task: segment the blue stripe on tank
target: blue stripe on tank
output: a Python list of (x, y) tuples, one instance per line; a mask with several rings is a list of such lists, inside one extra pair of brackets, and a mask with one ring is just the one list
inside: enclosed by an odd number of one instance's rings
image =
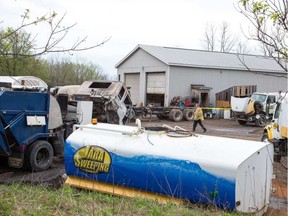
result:
[(220, 207), (235, 209), (235, 180), (230, 180), (212, 175), (201, 169), (201, 167), (196, 163), (189, 161), (172, 159), (150, 155), (141, 155), (132, 157), (125, 157), (109, 152), (112, 159), (112, 163), (109, 173), (92, 174), (83, 171), (75, 166), (73, 158), (76, 151), (70, 143), (69, 141), (66, 141), (65, 148), (65, 164), (66, 174), (69, 176), (75, 176), (91, 180), (95, 180), (104, 182), (138, 189), (161, 194), (171, 196), (175, 198), (187, 199), (193, 202), (212, 203)]

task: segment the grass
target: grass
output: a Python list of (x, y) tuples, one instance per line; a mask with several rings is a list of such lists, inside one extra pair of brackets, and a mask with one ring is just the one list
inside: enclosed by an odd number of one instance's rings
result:
[(22, 184), (5, 185), (0, 185), (0, 216), (48, 216), (53, 215), (58, 216), (109, 216), (113, 215), (120, 216), (163, 216), (203, 216), (220, 216), (240, 215), (234, 212), (229, 212), (213, 207), (202, 207), (198, 205), (194, 205), (190, 204), (177, 206), (173, 204), (169, 204), (163, 205), (151, 200), (126, 198), (103, 194), (93, 191), (81, 190), (69, 187), (62, 187), (59, 189), (53, 189), (41, 186)]

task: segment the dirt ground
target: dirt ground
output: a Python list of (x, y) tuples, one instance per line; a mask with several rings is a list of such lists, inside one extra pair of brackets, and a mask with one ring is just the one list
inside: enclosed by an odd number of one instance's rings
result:
[[(62, 176), (65, 172), (63, 158), (55, 158), (55, 161), (50, 169), (44, 172), (34, 173), (24, 172), (20, 170), (7, 168), (6, 166), (0, 165), (0, 183), (23, 182), (27, 182), (35, 184), (41, 184), (54, 187), (61, 187), (64, 181)], [(234, 138), (248, 140), (260, 141), (262, 136), (262, 131), (263, 129), (254, 125), (239, 125), (236, 120), (216, 119), (205, 119), (204, 124), (207, 129), (205, 135), (212, 136), (217, 136)], [(287, 208), (287, 158), (282, 158), (280, 163), (274, 162), (274, 175), (272, 193), (270, 200), (271, 203), (266, 214), (267, 215), (277, 216), (288, 215)], [(153, 126), (162, 126), (165, 124), (171, 127), (175, 127), (176, 125), (189, 131), (192, 131), (192, 122), (184, 121), (178, 122), (174, 122), (166, 120), (160, 120), (152, 116), (152, 118), (141, 118), (142, 127)], [(203, 134), (202, 128), (198, 125), (195, 133)], [(132, 121), (129, 125), (136, 125)]]
[[(250, 140), (260, 141), (263, 133), (262, 128), (254, 126), (253, 124), (249, 125), (238, 125), (237, 121), (228, 119), (229, 120), (223, 119), (206, 119), (203, 123), (207, 130), (206, 135), (226, 137), (243, 139)], [(167, 120), (160, 120), (157, 118), (152, 116), (151, 120), (149, 117), (140, 119), (143, 127), (156, 126), (161, 126), (165, 124), (172, 127), (178, 126), (189, 131), (192, 131), (192, 126), (193, 122), (186, 121), (176, 122), (171, 121)], [(203, 132), (202, 128), (198, 125), (195, 132), (200, 134), (204, 133)], [(130, 123), (129, 125), (134, 125), (134, 123)]]

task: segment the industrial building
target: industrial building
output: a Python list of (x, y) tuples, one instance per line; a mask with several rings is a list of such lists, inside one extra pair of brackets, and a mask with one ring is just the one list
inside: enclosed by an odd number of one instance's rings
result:
[(203, 106), (216, 106), (216, 94), (234, 86), (256, 86), (255, 90), (261, 92), (270, 92), (287, 91), (287, 72), (283, 68), (272, 59), (261, 56), (230, 53), (215, 52), (198, 50), (145, 45), (138, 45), (118, 63), (116, 64), (118, 80), (123, 81), (130, 90), (133, 103), (138, 106), (152, 103), (163, 106), (168, 106), (173, 98), (178, 96), (190, 98), (193, 101), (201, 102)]

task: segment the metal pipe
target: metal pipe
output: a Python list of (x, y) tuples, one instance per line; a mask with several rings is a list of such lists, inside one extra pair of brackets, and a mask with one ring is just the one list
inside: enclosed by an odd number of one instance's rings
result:
[(138, 135), (139, 133), (139, 129), (136, 131), (131, 132), (117, 129), (100, 128), (99, 128), (87, 125), (74, 125), (73, 127), (73, 131), (74, 131), (78, 128), (80, 128), (80, 130), (84, 128), (95, 130), (104, 131), (111, 132), (122, 133), (124, 135)]

